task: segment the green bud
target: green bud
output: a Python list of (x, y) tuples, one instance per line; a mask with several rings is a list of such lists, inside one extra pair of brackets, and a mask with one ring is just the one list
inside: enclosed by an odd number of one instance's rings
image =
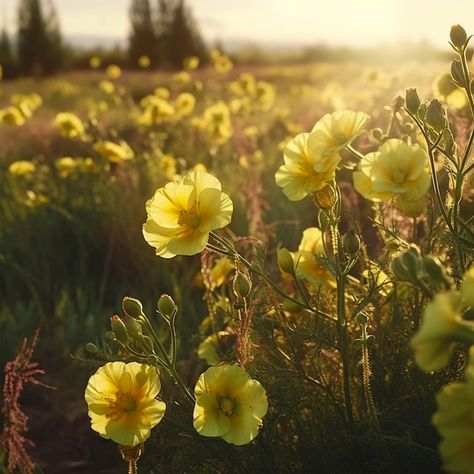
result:
[(123, 321), (116, 315), (114, 315), (111, 319), (111, 327), (114, 335), (116, 339), (124, 344), (126, 344), (128, 339), (128, 336), (126, 327)]
[(128, 335), (134, 340), (138, 337), (141, 336), (142, 331), (140, 323), (135, 319), (129, 315), (127, 313), (123, 319), (123, 321), (127, 330)]
[(411, 88), (406, 90), (405, 97), (405, 101), (407, 110), (412, 114), (415, 115), (417, 114), (421, 104), (421, 100), (417, 91), (416, 88)]
[(452, 44), (456, 47), (460, 49), (463, 48), (467, 41), (467, 34), (465, 30), (461, 25), (457, 24), (452, 26), (450, 32), (450, 37)]
[(367, 315), (363, 313), (359, 313), (358, 315), (357, 313), (356, 319), (355, 317), (357, 323), (360, 325), (364, 325), (368, 323), (368, 317)]
[(177, 311), (177, 306), (173, 300), (170, 296), (166, 294), (162, 294), (157, 303), (158, 311), (164, 316), (171, 318)]
[(419, 251), (416, 247), (412, 246), (406, 251), (401, 255), (401, 259), (405, 267), (406, 267), (412, 278), (417, 279), (421, 271), (422, 257)]
[(233, 285), (233, 289), (234, 293), (237, 297), (246, 298), (250, 293), (252, 286), (251, 281), (248, 276), (241, 272), (237, 271), (234, 278)]
[(143, 315), (143, 307), (141, 303), (138, 299), (136, 299), (129, 297), (125, 297), (122, 302), (122, 306), (124, 313), (132, 317), (137, 319), (142, 313)]
[(396, 111), (400, 110), (405, 104), (405, 99), (399, 94), (393, 99), (392, 104), (392, 108)]
[(456, 85), (461, 87), (464, 83), (464, 76), (461, 62), (460, 61), (456, 59), (452, 61), (451, 66), (451, 77), (453, 81)]
[(359, 236), (356, 233), (352, 232), (347, 233), (349, 234), (344, 235), (343, 240), (343, 247), (345, 251), (348, 255), (354, 256), (355, 255), (359, 252), (360, 248), (360, 244), (361, 244)]
[(382, 129), (378, 128), (374, 128), (376, 129), (372, 129), (370, 133), (372, 140), (376, 142), (380, 142), (384, 137), (384, 135)]
[(403, 263), (401, 257), (397, 257), (392, 260), (391, 264), (391, 268), (392, 272), (399, 281), (412, 281), (412, 278), (410, 273), (406, 267)]
[(321, 209), (329, 210), (334, 206), (337, 200), (337, 195), (333, 187), (329, 183), (323, 188), (313, 193), (313, 199), (317, 206)]
[(280, 248), (277, 253), (277, 256), (278, 264), (281, 270), (286, 273), (293, 275), (295, 271), (294, 266), (294, 262), (290, 252), (285, 248)]
[(85, 350), (90, 353), (93, 354), (94, 354), (98, 353), (98, 349), (96, 345), (94, 343), (90, 343), (90, 342), (85, 345)]
[(154, 349), (153, 341), (149, 336), (143, 335), (140, 337), (140, 341), (143, 347), (153, 353)]
[(446, 117), (445, 112), (442, 105), (437, 99), (433, 99), (429, 104), (427, 109), (426, 116), (426, 120), (428, 124), (432, 126), (434, 130), (440, 132), (445, 128), (446, 122)]

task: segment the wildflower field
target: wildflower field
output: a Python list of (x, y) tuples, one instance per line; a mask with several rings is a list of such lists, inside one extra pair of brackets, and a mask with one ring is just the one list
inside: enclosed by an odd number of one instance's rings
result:
[(458, 25), (451, 29), (452, 56), (420, 63), (407, 57), (399, 62), (345, 61), (256, 65), (234, 64), (230, 56), (212, 50), (208, 67), (199, 67), (197, 58), (189, 57), (177, 73), (150, 71), (144, 57), (141, 71), (123, 71), (116, 65), (102, 67), (100, 57), (91, 58), (90, 69), (39, 80), (0, 81), (0, 366), (4, 368), (1, 385), (0, 472), (143, 473), (474, 473), (474, 151), (474, 68), (466, 32)]

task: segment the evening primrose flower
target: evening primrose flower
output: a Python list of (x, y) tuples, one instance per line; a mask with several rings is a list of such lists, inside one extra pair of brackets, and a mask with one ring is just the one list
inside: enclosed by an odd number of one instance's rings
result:
[(147, 242), (156, 249), (156, 254), (165, 258), (169, 258), (179, 255), (193, 255), (202, 251), (207, 244), (210, 231), (224, 227), (230, 222), (233, 210), (233, 205), (229, 196), (222, 192), (219, 180), (210, 174), (204, 172), (194, 171), (177, 181), (171, 182), (156, 191), (154, 195), (146, 204), (147, 220), (143, 227), (143, 234)]
[(188, 56), (190, 57), (186, 57), (183, 62), (183, 67), (187, 70), (196, 70), (199, 65), (200, 61), (198, 57), (196, 56)]
[(194, 427), (199, 434), (209, 437), (222, 437), (226, 442), (236, 445), (244, 445), (250, 443), (258, 434), (259, 428), (268, 409), (267, 397), (264, 389), (259, 382), (253, 379), (240, 367), (232, 365), (209, 367), (199, 378), (195, 388), (196, 403), (193, 416)]
[(196, 100), (194, 96), (190, 93), (184, 92), (177, 96), (175, 102), (175, 106), (177, 114), (181, 116), (185, 116), (190, 115), (193, 111), (195, 106)]
[(205, 109), (203, 115), (203, 120), (202, 122), (203, 126), (207, 132), (216, 142), (221, 144), (224, 143), (232, 136), (233, 130), (230, 117), (230, 110), (224, 101), (220, 101), (215, 104)]
[(144, 69), (149, 68), (151, 64), (151, 60), (149, 56), (145, 55), (143, 55), (139, 57), (138, 62), (139, 67), (144, 68)]
[(333, 179), (340, 159), (339, 155), (335, 154), (322, 156), (314, 149), (310, 145), (310, 133), (300, 133), (296, 137), (289, 141), (284, 150), (284, 158), (285, 164), (280, 167), (275, 176), (277, 185), (283, 188), (283, 192), (290, 200), (295, 201), (300, 200), (308, 195), (325, 187), (326, 183)]
[(469, 361), (466, 371), (466, 381), (447, 385), (443, 387), (436, 397), (438, 409), (431, 420), (442, 438), (439, 449), (443, 462), (443, 466), (446, 471), (454, 473), (474, 474), (474, 431), (472, 426), (474, 418), (474, 347), (470, 347), (469, 356)]
[(150, 95), (141, 100), (141, 105), (146, 108), (143, 113), (139, 118), (139, 122), (146, 125), (157, 124), (167, 120), (174, 116), (175, 110), (173, 106), (166, 100), (159, 97), (155, 95)]
[(308, 139), (308, 146), (321, 156), (332, 155), (338, 152), (348, 145), (354, 140), (363, 132), (363, 128), (369, 117), (368, 115), (362, 112), (356, 112), (348, 110), (335, 111), (337, 112), (324, 115), (314, 126)]
[(120, 77), (122, 73), (121, 69), (118, 65), (112, 64), (106, 68), (106, 73), (108, 77), (112, 79), (116, 79)]
[(133, 151), (126, 142), (122, 141), (120, 143), (116, 143), (109, 141), (102, 141), (95, 144), (93, 148), (98, 153), (109, 160), (110, 162), (118, 164), (131, 159), (134, 157)]
[(410, 145), (398, 139), (390, 139), (383, 144), (377, 152), (367, 154), (360, 162), (358, 171), (354, 172), (353, 177), (355, 189), (367, 199), (374, 201), (387, 201), (392, 198), (398, 198), (402, 202), (416, 201), (424, 196), (428, 191), (431, 181), (428, 165), (428, 157), (426, 151), (417, 145)]
[(459, 292), (447, 292), (437, 294), (433, 300), (426, 305), (422, 325), (410, 342), (410, 346), (414, 349), (416, 362), (424, 371), (434, 371), (443, 368), (448, 362), (452, 354), (454, 343), (458, 341), (470, 344), (474, 344), (474, 323), (462, 319), (460, 314), (461, 308), (461, 300)]
[(100, 57), (98, 56), (92, 56), (89, 60), (89, 66), (93, 69), (97, 69), (101, 67), (102, 61)]
[(63, 135), (70, 138), (82, 137), (85, 133), (85, 129), (83, 124), (80, 118), (76, 115), (72, 113), (68, 112), (63, 112), (56, 115), (53, 124), (60, 132)]
[(236, 335), (225, 331), (219, 331), (207, 337), (198, 347), (197, 354), (199, 358), (205, 360), (208, 365), (215, 366), (223, 362), (227, 362), (235, 358), (234, 346)]
[(315, 227), (311, 227), (304, 230), (301, 242), (297, 251), (291, 253), (294, 265), (296, 278), (303, 278), (318, 287), (323, 286), (335, 288), (335, 281), (334, 277), (323, 263), (318, 259), (318, 256), (324, 256), (325, 252), (323, 242), (323, 235), (320, 229)]
[(457, 86), (452, 80), (450, 73), (444, 73), (437, 76), (433, 84), (433, 91), (435, 96), (445, 102), (451, 107), (460, 110), (466, 107), (469, 103), (465, 91)]
[(10, 164), (8, 169), (10, 174), (17, 176), (21, 176), (33, 173), (36, 169), (36, 167), (34, 163), (30, 161), (26, 160), (19, 160)]
[(0, 110), (0, 123), (3, 123), (9, 125), (19, 126), (23, 125), (26, 121), (25, 116), (21, 112), (19, 108), (14, 106), (8, 106)]
[(164, 415), (166, 407), (165, 403), (156, 399), (161, 387), (158, 370), (153, 367), (135, 362), (127, 363), (117, 361), (108, 363), (101, 367), (97, 371), (89, 380), (85, 393), (85, 399), (88, 405), (88, 412), (91, 419), (91, 427), (103, 437), (111, 440), (123, 446), (135, 446), (144, 442), (150, 435), (151, 429), (159, 423)]

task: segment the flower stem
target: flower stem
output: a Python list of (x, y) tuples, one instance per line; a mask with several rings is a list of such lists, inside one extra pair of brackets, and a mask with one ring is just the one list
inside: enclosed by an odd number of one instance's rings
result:
[(128, 465), (128, 474), (137, 474), (138, 472), (137, 468), (137, 464), (136, 460), (129, 460)]

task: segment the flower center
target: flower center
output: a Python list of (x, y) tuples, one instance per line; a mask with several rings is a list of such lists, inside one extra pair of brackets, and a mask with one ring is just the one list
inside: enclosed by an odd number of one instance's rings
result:
[(107, 415), (106, 414), (107, 418), (113, 419), (117, 420), (118, 419), (125, 414), (135, 411), (137, 404), (135, 400), (130, 395), (125, 393), (117, 392), (115, 398), (107, 398), (106, 400), (108, 404), (109, 411)]
[(196, 204), (191, 209), (187, 210), (181, 210), (179, 214), (178, 225), (185, 226), (189, 228), (194, 229), (198, 228), (201, 223), (201, 219), (197, 210)]
[(392, 174), (392, 178), (395, 184), (401, 184), (405, 182), (405, 173), (403, 170), (399, 169), (395, 169)]
[(223, 413), (228, 416), (232, 415), (235, 406), (235, 402), (232, 400), (228, 398), (223, 398), (220, 403), (220, 408)]

